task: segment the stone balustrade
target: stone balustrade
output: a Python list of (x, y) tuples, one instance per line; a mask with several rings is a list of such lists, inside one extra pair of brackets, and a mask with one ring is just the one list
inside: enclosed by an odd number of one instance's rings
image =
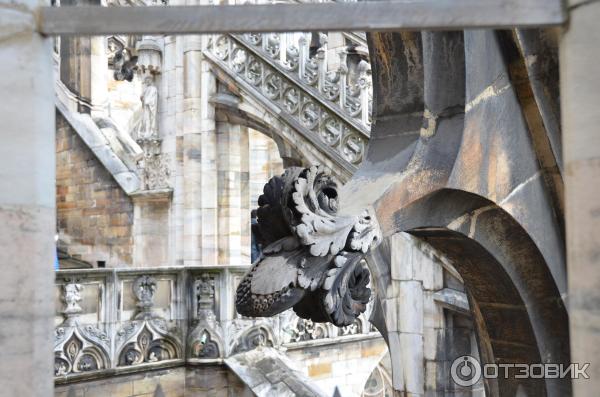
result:
[[(309, 48), (305, 40), (300, 40), (304, 45), (298, 47), (291, 45), (284, 48), (281, 43), (284, 36), (249, 34), (247, 35), (229, 35), (213, 36), (206, 53), (212, 62), (231, 76), (241, 88), (250, 91), (252, 95), (262, 100), (278, 116), (287, 124), (300, 132), (315, 145), (322, 147), (335, 158), (339, 159), (353, 169), (361, 162), (364, 156), (369, 136), (370, 98), (370, 76), (368, 63), (361, 61), (356, 68), (361, 71), (355, 84), (349, 85), (344, 66), (338, 72), (329, 72), (325, 70), (326, 61), (318, 56), (308, 59)], [(284, 52), (288, 53), (283, 62), (280, 54)], [(345, 57), (347, 53), (341, 52), (341, 58)]]
[(254, 33), (233, 36), (242, 41), (268, 60), (273, 61), (278, 70), (300, 84), (311, 94), (332, 107), (336, 112), (340, 116), (367, 135), (371, 124), (370, 117), (372, 103), (371, 66), (366, 60), (358, 60), (351, 62), (348, 58), (350, 48), (362, 47), (364, 55), (368, 54), (366, 43), (353, 33), (343, 36), (353, 43), (347, 46), (342, 45), (336, 49), (335, 53), (340, 59), (330, 62), (327, 58), (332, 55), (328, 49), (329, 43), (329, 36), (323, 32), (313, 35), (309, 33), (276, 33), (264, 34)]
[(301, 319), (290, 311), (272, 318), (249, 319), (236, 314), (234, 306), (235, 289), (228, 286), (236, 286), (246, 271), (244, 267), (164, 267), (140, 269), (105, 269), (61, 270), (56, 273), (55, 292), (56, 310), (54, 322), (55, 383), (75, 382), (110, 375), (185, 365), (220, 364), (227, 357), (260, 346), (274, 347), (283, 350), (326, 344), (338, 343), (342, 340), (372, 338), (380, 336), (367, 321), (367, 312), (357, 322), (342, 328)]

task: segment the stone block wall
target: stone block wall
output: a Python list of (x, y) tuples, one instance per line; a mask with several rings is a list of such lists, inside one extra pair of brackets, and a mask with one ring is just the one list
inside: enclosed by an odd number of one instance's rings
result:
[(328, 395), (333, 395), (337, 387), (342, 396), (357, 397), (361, 395), (367, 380), (374, 369), (388, 350), (384, 340), (380, 337), (371, 339), (352, 339), (334, 344), (324, 344), (319, 346), (319, 341), (312, 341), (307, 344), (303, 344), (301, 348), (290, 349), (286, 352), (287, 356), (297, 363), (298, 367), (307, 375)]
[(70, 255), (91, 263), (96, 266), (98, 261), (104, 261), (107, 267), (113, 267), (131, 264), (132, 258), (132, 241), (133, 205), (131, 200), (62, 116), (57, 113), (56, 146), (57, 159), (56, 164), (56, 185), (57, 227), (60, 239), (67, 243)]
[(237, 376), (224, 366), (215, 365), (195, 368), (176, 368), (159, 370), (136, 374), (77, 383), (70, 385), (56, 386), (54, 397), (158, 397), (203, 397), (207, 396), (216, 397), (240, 397), (253, 396), (253, 394)]

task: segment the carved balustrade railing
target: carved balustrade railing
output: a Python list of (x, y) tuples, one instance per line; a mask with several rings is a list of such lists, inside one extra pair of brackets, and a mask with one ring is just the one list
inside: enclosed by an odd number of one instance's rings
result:
[[(366, 88), (371, 77), (363, 76), (364, 87), (357, 87), (353, 90), (340, 90), (339, 79), (346, 80), (343, 73), (327, 77), (322, 66), (320, 71), (316, 62), (300, 63), (302, 49), (296, 54), (293, 49), (286, 61), (290, 70), (299, 70), (305, 77), (304, 81), (290, 72), (284, 72), (284, 65), (266, 57), (270, 50), (275, 58), (279, 52), (274, 44), (263, 44), (269, 42), (268, 36), (252, 35), (241, 36), (225, 35), (213, 36), (208, 46), (207, 55), (212, 62), (236, 79), (253, 95), (259, 97), (272, 110), (294, 129), (301, 132), (311, 143), (321, 148), (335, 160), (353, 171), (363, 158), (368, 140), (367, 117), (364, 124), (358, 119), (353, 119), (350, 114), (362, 117), (361, 109), (369, 107)], [(348, 114), (342, 112), (336, 102), (347, 104)], [(323, 87), (322, 93), (319, 87)]]
[(242, 267), (215, 268), (205, 267), (165, 267), (167, 268), (61, 270), (56, 273), (55, 295), (56, 303), (54, 342), (55, 366), (55, 379), (57, 383), (73, 382), (108, 375), (182, 365), (214, 364), (233, 354), (251, 349), (260, 345), (289, 348), (299, 348), (311, 343), (320, 344), (337, 343), (341, 340), (379, 336), (372, 329), (365, 316), (360, 317), (357, 322), (342, 328), (301, 319), (290, 311), (273, 318), (253, 319), (243, 317), (236, 313), (234, 306), (235, 288), (247, 269)]
[(298, 84), (317, 100), (330, 107), (344, 120), (368, 136), (372, 101), (372, 92), (370, 71), (370, 64), (365, 60), (361, 60), (354, 63), (348, 62), (348, 49), (344, 46), (338, 49), (337, 54), (340, 58), (338, 66), (332, 70), (328, 70), (328, 35), (320, 33), (314, 37), (310, 34), (302, 33), (276, 33), (264, 34), (254, 33), (254, 34), (233, 35), (255, 53), (270, 63), (280, 72)]

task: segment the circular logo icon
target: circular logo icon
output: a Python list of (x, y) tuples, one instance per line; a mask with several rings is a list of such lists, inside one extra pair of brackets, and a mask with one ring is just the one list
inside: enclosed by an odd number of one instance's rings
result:
[(453, 362), (450, 371), (452, 379), (458, 385), (465, 387), (473, 386), (478, 382), (482, 374), (481, 364), (472, 356), (465, 355), (457, 358)]

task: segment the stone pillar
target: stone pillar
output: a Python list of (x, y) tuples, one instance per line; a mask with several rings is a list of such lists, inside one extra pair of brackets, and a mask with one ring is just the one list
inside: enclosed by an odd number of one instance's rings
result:
[[(209, 62), (202, 60), (201, 65), (201, 96), (202, 100), (200, 109), (201, 117), (201, 137), (202, 176), (201, 180), (202, 206), (202, 236), (201, 240), (202, 250), (202, 264), (208, 266), (216, 265), (218, 261), (218, 253), (217, 240), (218, 234), (217, 217), (217, 146), (215, 112), (215, 106), (209, 101), (216, 92), (216, 79), (211, 70)], [(203, 36), (203, 40), (207, 40), (208, 36)]]
[(422, 396), (424, 392), (425, 377), (424, 370), (424, 351), (423, 334), (424, 330), (423, 317), (423, 285), (417, 272), (420, 268), (421, 263), (416, 263), (419, 252), (403, 234), (397, 234), (390, 237), (390, 249), (392, 297), (383, 301), (391, 358), (393, 362), (393, 384), (395, 389), (403, 392), (410, 396)]
[[(203, 60), (202, 49), (208, 37), (191, 35), (184, 38), (183, 47), (184, 58), (183, 71), (184, 92), (183, 99), (183, 185), (184, 191), (183, 248), (185, 265), (204, 265), (209, 266), (217, 264), (217, 191), (216, 185), (217, 177), (216, 150), (215, 110), (209, 99), (216, 91), (216, 80), (210, 69), (209, 63)], [(190, 0), (187, 5), (196, 5), (196, 0)]]
[(241, 225), (241, 265), (251, 264), (251, 250), (250, 246), (251, 242), (251, 210), (250, 197), (250, 157), (249, 134), (249, 128), (241, 126), (240, 143), (240, 181), (241, 215), (240, 219)]
[(598, 107), (600, 96), (600, 80), (598, 76), (598, 65), (600, 61), (600, 25), (600, 3), (592, 1), (570, 0), (569, 22), (561, 40), (560, 53), (561, 106), (562, 110), (565, 195), (565, 210), (569, 291), (568, 301), (570, 324), (571, 361), (575, 363), (591, 363), (588, 372), (590, 379), (573, 380), (573, 396), (586, 396), (597, 395), (600, 385), (600, 304), (600, 250), (600, 114)]
[(106, 38), (103, 36), (95, 36), (90, 38), (90, 65), (91, 69), (90, 74), (91, 116), (105, 116), (108, 97), (107, 75), (108, 71), (108, 64), (106, 48)]
[(35, 33), (35, 19), (33, 8), (43, 3), (35, 0), (16, 1), (2, 4), (0, 12), (0, 97), (5, 98), (0, 109), (3, 142), (0, 147), (0, 256), (2, 275), (0, 279), (0, 315), (2, 326), (0, 333), (0, 394), (8, 396), (50, 397), (53, 392), (52, 317), (54, 313), (54, 278), (53, 269), (55, 253), (54, 236), (56, 232), (55, 215), (55, 115), (53, 82), (52, 41)]
[(202, 100), (201, 96), (200, 71), (202, 59), (201, 48), (201, 36), (189, 36), (184, 38), (184, 68), (183, 130), (183, 165), (184, 215), (183, 234), (184, 265), (200, 265), (202, 257), (201, 245), (202, 223), (202, 194), (201, 190), (202, 166), (201, 146), (202, 136), (201, 122), (202, 118), (200, 110)]
[(264, 185), (269, 179), (268, 163), (269, 157), (269, 151), (268, 142), (261, 133), (251, 130), (249, 134), (250, 138), (249, 147), (250, 145), (250, 186), (251, 208), (253, 209), (258, 207), (258, 198), (262, 193)]
[(283, 174), (283, 162), (280, 155), (275, 141), (261, 133), (254, 130), (250, 130), (249, 135), (249, 142), (250, 158), (249, 171), (250, 195), (251, 199), (250, 206), (253, 209), (258, 207), (257, 201), (263, 190), (264, 184), (273, 176)]
[(169, 226), (170, 244), (169, 252), (170, 256), (169, 263), (179, 265), (184, 264), (184, 241), (183, 237), (184, 229), (184, 203), (183, 142), (183, 130), (182, 126), (184, 101), (183, 100), (183, 52), (181, 48), (184, 36), (165, 36), (164, 55), (162, 59), (163, 71), (160, 83), (162, 87), (159, 97), (159, 107), (158, 124), (163, 140), (163, 152), (169, 162), (169, 167), (171, 171), (171, 178), (170, 185), (173, 189)]
[[(471, 328), (466, 297), (462, 291), (462, 282), (445, 273), (443, 260), (427, 245), (405, 233), (398, 233), (389, 237), (369, 259), (373, 280), (381, 306), (371, 319), (387, 339), (392, 365), (392, 383), (398, 395), (413, 397), (421, 397), (455, 390), (455, 385), (450, 381), (448, 370), (453, 360), (465, 354), (475, 354), (477, 349), (470, 349)], [(477, 395), (483, 391), (482, 384), (465, 391), (465, 395)], [(446, 321), (446, 315), (451, 318), (457, 318), (456, 324)], [(455, 280), (445, 286), (445, 280)], [(445, 308), (449, 309), (445, 315)]]
[(218, 174), (218, 241), (219, 265), (240, 265), (241, 249), (241, 180), (241, 127), (237, 125), (232, 125), (226, 122), (217, 122)]

